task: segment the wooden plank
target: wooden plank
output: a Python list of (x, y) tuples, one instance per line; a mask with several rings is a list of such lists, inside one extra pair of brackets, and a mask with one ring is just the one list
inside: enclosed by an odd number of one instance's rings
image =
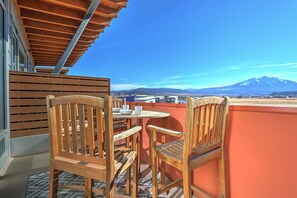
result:
[(12, 115), (11, 113), (10, 118), (10, 122), (13, 123), (11, 122), (27, 121), (43, 120), (47, 119), (47, 114), (45, 111), (44, 113), (30, 114), (20, 114)]
[(103, 97), (103, 96), (107, 95), (108, 91), (107, 92), (108, 88), (105, 89), (107, 90), (100, 92), (67, 92), (63, 91), (59, 92), (51, 91), (53, 92), (47, 91), (49, 92), (43, 92), (25, 91), (27, 92), (19, 91), (11, 91), (10, 94), (10, 98), (18, 97), (25, 98), (44, 98), (48, 95), (60, 96), (69, 95), (90, 95), (99, 97)]
[(48, 127), (48, 122), (47, 120), (43, 121), (45, 120), (41, 121), (27, 122), (23, 122), (11, 123), (10, 125), (10, 129), (13, 130), (32, 129), (30, 128), (41, 128)]
[(34, 106), (45, 105), (45, 99), (10, 99), (10, 106), (23, 106), (27, 105)]
[(47, 112), (46, 107), (44, 106), (35, 106), (31, 107), (10, 107), (10, 114), (28, 113), (32, 113)]
[(39, 84), (14, 84), (14, 83), (10, 85), (10, 90), (40, 90), (57, 91), (63, 90), (64, 91), (78, 91), (82, 90), (88, 92), (101, 92), (106, 90), (106, 88), (104, 87), (99, 87), (81, 86), (77, 86), (63, 85), (57, 86), (57, 85)]
[(42, 74), (26, 72), (13, 71), (9, 71), (10, 75), (21, 76), (29, 76), (33, 77), (37, 76), (41, 76), (45, 77), (45, 76), (49, 77), (62, 78), (73, 79), (77, 79), (94, 80), (109, 80), (109, 78), (98, 78), (94, 77), (80, 76), (65, 76), (67, 77), (63, 76), (59, 76), (52, 74)]
[(34, 135), (47, 134), (49, 133), (49, 129), (47, 128), (41, 128), (37, 129), (29, 129), (29, 130), (27, 129), (15, 131), (11, 131), (10, 136), (11, 134), (11, 138), (21, 137), (30, 136)]

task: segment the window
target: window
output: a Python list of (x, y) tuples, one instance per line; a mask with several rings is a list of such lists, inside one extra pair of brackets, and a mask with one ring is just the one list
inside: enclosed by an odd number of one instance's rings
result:
[(18, 48), (16, 36), (13, 33), (12, 38), (12, 39), (11, 43), (12, 41), (11, 50), (12, 62), (11, 67), (10, 69), (14, 71), (17, 71), (18, 69), (18, 50), (17, 50)]
[(27, 57), (25, 53), (24, 49), (22, 46), (22, 44), (19, 39), (16, 32), (14, 32), (14, 25), (11, 29), (12, 32), (11, 37), (11, 63), (10, 70), (17, 71), (22, 71), (24, 72), (29, 70), (30, 72), (30, 68), (28, 68), (27, 61)]
[(20, 48), (19, 51), (19, 61), (18, 59), (19, 67), (19, 71), (27, 71), (26, 65), (25, 62), (25, 58), (24, 54)]
[[(0, 5), (1, 10), (0, 8), (0, 55), (1, 53), (0, 60), (0, 134), (5, 128), (5, 81), (4, 74), (5, 74), (3, 57), (2, 54), (4, 54), (4, 49), (3, 45), (4, 37), (4, 29), (3, 10), (1, 6)], [(2, 145), (1, 142), (0, 145)]]

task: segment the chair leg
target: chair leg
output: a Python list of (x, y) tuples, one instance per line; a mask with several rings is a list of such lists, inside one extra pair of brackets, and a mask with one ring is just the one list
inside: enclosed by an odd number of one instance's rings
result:
[(137, 175), (138, 171), (138, 162), (137, 158), (136, 158), (133, 163), (133, 189), (132, 196), (133, 198), (137, 198), (138, 196), (138, 173)]
[[(130, 195), (131, 193), (131, 177), (130, 179), (131, 173), (131, 166), (127, 169), (126, 174), (126, 194)], [(129, 148), (131, 147), (131, 138), (129, 137), (127, 138), (126, 139), (126, 147)]]
[(192, 197), (191, 182), (191, 170), (190, 172), (189, 167), (187, 167), (183, 169), (183, 186), (184, 194), (184, 198), (190, 198)]
[(58, 195), (58, 182), (60, 171), (56, 169), (54, 169), (54, 167), (52, 163), (50, 165), (50, 179), (49, 183), (50, 181), (49, 192), (49, 198), (56, 198), (58, 197), (57, 193)]
[(158, 189), (157, 174), (157, 161), (156, 156), (155, 158), (153, 153), (152, 156), (151, 162), (152, 174), (152, 192), (153, 198), (157, 198), (158, 196)]
[(90, 178), (85, 178), (85, 197), (89, 198), (93, 198), (94, 197), (94, 193), (92, 192), (92, 188), (94, 184), (94, 180)]
[(225, 198), (227, 197), (226, 192), (226, 177), (225, 173), (226, 169), (225, 168), (225, 159), (224, 152), (222, 152), (222, 155), (220, 159), (219, 160), (219, 164), (220, 180), (220, 188), (222, 196)]
[(113, 198), (115, 197), (114, 186), (114, 181), (112, 181), (112, 183), (107, 182), (106, 185), (104, 196), (107, 198)]
[(126, 194), (129, 195), (131, 194), (131, 177), (130, 179), (131, 173), (131, 167), (129, 167), (128, 169), (127, 167), (126, 176)]

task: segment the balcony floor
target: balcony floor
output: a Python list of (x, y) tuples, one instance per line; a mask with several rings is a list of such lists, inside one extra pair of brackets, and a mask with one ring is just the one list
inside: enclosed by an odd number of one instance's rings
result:
[[(13, 158), (13, 159), (5, 175), (1, 177), (0, 182), (0, 190), (1, 198), (8, 198), (12, 197), (16, 198), (20, 198), (24, 197), (26, 181), (28, 176), (39, 173), (44, 172), (49, 170), (49, 157), (50, 159), (49, 153), (43, 153), (41, 154), (31, 155)], [(146, 164), (141, 164), (141, 171), (143, 176), (146, 181), (151, 181), (151, 174), (150, 167)], [(173, 188), (167, 196), (168, 197), (183, 197), (183, 193), (182, 188)]]

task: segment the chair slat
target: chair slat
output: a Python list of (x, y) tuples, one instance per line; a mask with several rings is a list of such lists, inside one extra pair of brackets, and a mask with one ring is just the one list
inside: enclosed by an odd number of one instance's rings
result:
[(199, 118), (200, 108), (198, 107), (199, 108), (195, 108), (194, 113), (194, 122), (193, 131), (192, 146), (192, 150), (197, 144), (198, 131), (199, 123)]
[(213, 134), (214, 130), (213, 132), (214, 122), (215, 106), (214, 104), (211, 104), (210, 111), (210, 120), (209, 129), (209, 133), (210, 133), (208, 137), (208, 143), (211, 144), (212, 142), (212, 138)]
[(204, 117), (205, 121), (204, 131), (203, 134), (204, 134), (203, 139), (203, 144), (205, 147), (208, 143), (207, 141), (209, 134), (209, 121), (210, 109), (210, 105), (205, 105), (205, 119)]
[(71, 105), (70, 103), (71, 117), (71, 122), (72, 136), (72, 140), (73, 152), (76, 153), (78, 152), (78, 147), (77, 130), (77, 125), (78, 127), (77, 120), (77, 105), (72, 103)]
[(63, 141), (62, 136), (63, 138), (62, 129), (62, 109), (61, 105), (57, 105), (55, 108), (56, 112), (56, 120), (58, 137), (57, 140), (58, 138), (58, 148), (59, 152), (63, 149), (64, 145), (63, 146)]
[(218, 114), (218, 104), (214, 104), (214, 116), (213, 120), (214, 118), (213, 123), (214, 123), (213, 126), (213, 131), (211, 137), (211, 141), (213, 144), (216, 140), (215, 139), (217, 127), (217, 123), (218, 121), (217, 122), (218, 118), (217, 120)]
[(62, 118), (63, 122), (64, 136), (64, 149), (69, 152), (71, 150), (70, 147), (70, 132), (69, 128), (70, 130), (69, 119), (69, 105), (67, 104), (63, 104), (62, 107)]
[(198, 144), (199, 146), (202, 145), (203, 141), (202, 143), (203, 134), (204, 122), (204, 114), (205, 110), (204, 106), (201, 106), (200, 108), (200, 112), (199, 119), (200, 117), (199, 121), (200, 119), (199, 124), (200, 122), (199, 126), (199, 130), (198, 135), (199, 133), (198, 140)]
[(94, 156), (95, 145), (94, 144), (94, 130), (93, 113), (93, 107), (89, 105), (87, 105), (87, 124), (88, 128), (87, 137), (87, 144), (89, 147), (89, 154), (92, 156)]
[(97, 136), (98, 152), (98, 156), (99, 158), (103, 158), (104, 157), (103, 144), (103, 132), (104, 128), (103, 130), (104, 123), (102, 117), (102, 109), (101, 109), (98, 107), (96, 107), (96, 120)]
[(222, 134), (222, 130), (224, 117), (224, 106), (222, 105), (219, 106), (220, 111), (219, 124), (218, 136), (217, 141), (221, 141)]
[(80, 137), (80, 146), (81, 154), (85, 155), (86, 154), (86, 150), (85, 135), (85, 108), (84, 108), (85, 106), (81, 104), (78, 105), (79, 121)]
[(211, 135), (212, 131), (211, 132), (212, 122), (212, 106), (214, 105), (210, 104), (208, 106), (208, 126), (206, 139), (206, 143), (207, 145), (210, 144)]
[(215, 143), (218, 142), (219, 135), (220, 131), (220, 126), (221, 118), (220, 114), (221, 116), (221, 109), (220, 105), (217, 105), (217, 109), (216, 122), (216, 128), (214, 136), (214, 141)]

